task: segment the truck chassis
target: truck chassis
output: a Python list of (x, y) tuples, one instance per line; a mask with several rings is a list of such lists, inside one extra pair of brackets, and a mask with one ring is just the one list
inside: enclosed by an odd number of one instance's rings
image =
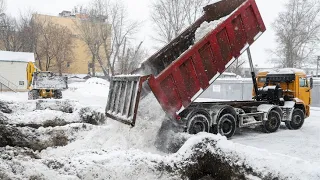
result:
[(290, 129), (299, 129), (303, 124), (305, 116), (302, 109), (294, 107), (294, 101), (287, 101), (285, 106), (272, 105), (265, 101), (224, 101), (222, 102), (198, 102), (192, 103), (189, 107), (179, 114), (180, 116), (180, 121), (178, 123), (184, 131), (193, 134), (204, 132), (219, 133), (229, 138), (234, 134), (237, 128), (250, 127), (262, 126), (265, 132), (269, 133), (276, 132), (282, 122), (285, 122), (287, 126), (291, 124)]

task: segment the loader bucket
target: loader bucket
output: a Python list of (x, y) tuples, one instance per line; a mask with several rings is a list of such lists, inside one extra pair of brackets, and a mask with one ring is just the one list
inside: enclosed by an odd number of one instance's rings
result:
[(137, 76), (130, 75), (126, 76), (112, 76), (111, 81), (106, 109), (106, 116), (110, 118), (132, 126), (133, 127), (135, 123), (140, 96), (143, 82), (146, 81), (149, 76)]
[(34, 72), (33, 74), (33, 78), (32, 85), (33, 89), (52, 89), (56, 90), (60, 89), (68, 89), (68, 83), (67, 85), (68, 78), (66, 77), (58, 76), (51, 72)]

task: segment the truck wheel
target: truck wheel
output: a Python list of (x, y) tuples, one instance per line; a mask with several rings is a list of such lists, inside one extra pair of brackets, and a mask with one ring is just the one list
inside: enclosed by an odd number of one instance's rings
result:
[(62, 99), (62, 91), (60, 90), (56, 90), (54, 96), (55, 99)]
[(305, 117), (304, 112), (300, 109), (294, 109), (292, 115), (291, 121), (286, 121), (285, 123), (288, 129), (295, 130), (299, 129), (303, 126)]
[(281, 122), (281, 118), (280, 114), (276, 111), (275, 110), (271, 110), (268, 115), (268, 120), (266, 121), (264, 121), (263, 128), (266, 133), (271, 133), (277, 131), (279, 129)]
[(208, 117), (202, 114), (194, 114), (190, 119), (188, 123), (187, 132), (190, 134), (196, 134), (200, 132), (209, 132), (209, 122)]
[(32, 90), (28, 92), (28, 100), (34, 100), (39, 99), (39, 92), (36, 90)]
[(213, 131), (216, 132), (220, 134), (229, 138), (233, 136), (236, 130), (236, 120), (234, 116), (230, 114), (224, 114), (218, 121), (216, 126), (214, 127), (217, 129)]

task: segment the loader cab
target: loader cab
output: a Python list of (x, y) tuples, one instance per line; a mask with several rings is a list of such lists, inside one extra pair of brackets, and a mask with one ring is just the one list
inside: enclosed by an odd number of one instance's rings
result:
[(263, 88), (269, 86), (274, 86), (279, 85), (282, 90), (283, 101), (294, 101), (298, 105), (302, 106), (305, 111), (306, 116), (310, 116), (309, 115), (311, 100), (311, 90), (313, 85), (313, 81), (312, 77), (308, 77), (304, 71), (299, 69), (287, 68), (282, 69), (274, 70), (268, 72), (264, 71), (265, 72), (259, 72), (257, 76), (258, 88)]

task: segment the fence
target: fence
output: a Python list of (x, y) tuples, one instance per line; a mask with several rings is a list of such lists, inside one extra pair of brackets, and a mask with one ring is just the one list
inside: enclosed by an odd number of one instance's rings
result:
[[(252, 89), (253, 85), (251, 79), (218, 79), (199, 97), (202, 98), (220, 99), (227, 100), (251, 100), (252, 98)], [(312, 103), (311, 105), (315, 107), (320, 107), (320, 80), (314, 80), (314, 86), (311, 93), (312, 95)]]

